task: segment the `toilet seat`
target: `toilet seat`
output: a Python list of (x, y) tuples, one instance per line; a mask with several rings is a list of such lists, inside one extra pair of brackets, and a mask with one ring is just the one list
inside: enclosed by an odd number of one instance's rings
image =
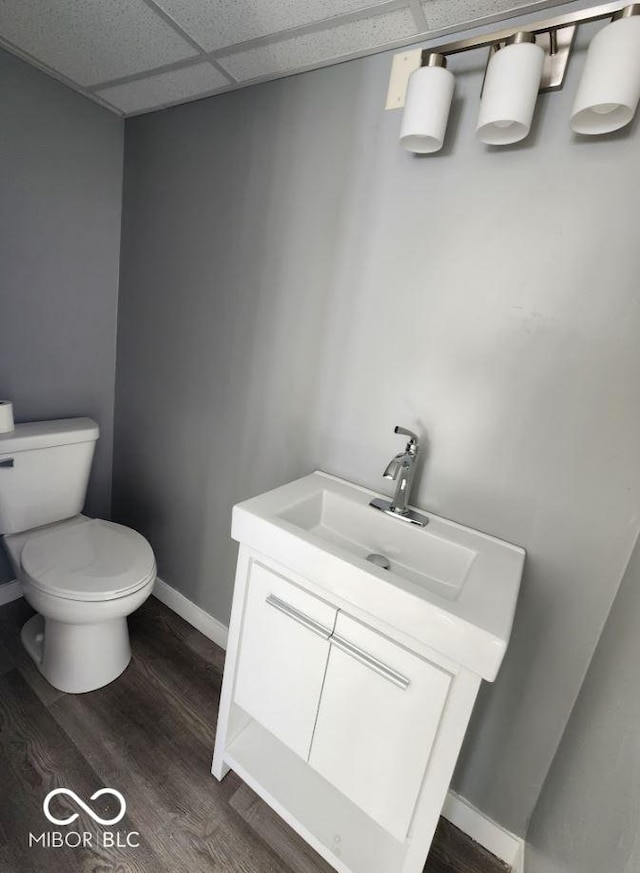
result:
[(43, 592), (63, 598), (80, 601), (101, 601), (114, 599), (135, 592), (156, 577), (156, 567), (153, 552), (147, 540), (138, 533), (122, 525), (102, 520), (79, 517), (77, 522), (31, 536), (24, 545), (21, 556), (22, 568), (30, 583)]

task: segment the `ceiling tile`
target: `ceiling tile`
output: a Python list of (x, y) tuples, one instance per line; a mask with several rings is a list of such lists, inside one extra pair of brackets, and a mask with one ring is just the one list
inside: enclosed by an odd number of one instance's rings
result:
[(96, 93), (125, 113), (133, 113), (207, 93), (230, 84), (229, 80), (208, 62), (198, 64), (103, 89)]
[(233, 2), (226, 0), (155, 0), (190, 36), (208, 51), (237, 44), (241, 42), (319, 21), (335, 16), (379, 5), (387, 0), (296, 0), (244, 0)]
[(393, 12), (351, 22), (324, 30), (300, 36), (293, 37), (239, 52), (220, 59), (219, 63), (241, 82), (260, 77), (284, 72), (324, 62), (380, 46), (392, 41), (409, 37), (416, 33), (416, 27), (409, 9), (401, 9)]
[(190, 45), (141, 0), (0, 0), (0, 36), (55, 70), (81, 85), (91, 85), (114, 78), (123, 77), (198, 54)]
[(505, 12), (535, 5), (529, 0), (478, 0), (423, 0), (422, 5), (430, 31), (459, 24), (466, 24), (478, 19), (501, 14)]

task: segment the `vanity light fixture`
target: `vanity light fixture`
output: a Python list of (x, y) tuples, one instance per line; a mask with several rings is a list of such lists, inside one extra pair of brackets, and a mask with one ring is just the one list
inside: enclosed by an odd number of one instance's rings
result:
[(527, 32), (518, 32), (508, 39), (505, 45), (499, 45), (493, 50), (487, 67), (477, 126), (477, 136), (483, 142), (492, 145), (503, 145), (515, 143), (525, 138), (529, 133), (542, 77), (545, 53), (541, 46), (537, 45), (534, 34)]
[(400, 135), (400, 145), (410, 152), (421, 154), (432, 153), (440, 150), (443, 144), (455, 85), (455, 79), (452, 73), (446, 69), (446, 59), (441, 53), (423, 53), (421, 66), (412, 73), (409, 79)]
[(576, 133), (590, 135), (609, 133), (624, 127), (633, 119), (640, 97), (640, 4), (633, 4), (615, 14), (611, 23), (596, 34), (590, 44), (584, 69), (574, 103), (571, 119), (571, 127)]
[(505, 145), (521, 141), (530, 131), (538, 92), (561, 89), (578, 25), (582, 23), (611, 20), (592, 40), (571, 116), (571, 129), (580, 134), (610, 133), (623, 127), (633, 119), (640, 100), (640, 2), (629, 5), (616, 0), (528, 24), (526, 32), (513, 27), (483, 33), (395, 56), (387, 99), (387, 109), (405, 106), (400, 138), (401, 146), (414, 153), (435, 153), (442, 147), (454, 89), (454, 77), (445, 67), (449, 56), (483, 47), (490, 48), (476, 132), (481, 141), (491, 145)]

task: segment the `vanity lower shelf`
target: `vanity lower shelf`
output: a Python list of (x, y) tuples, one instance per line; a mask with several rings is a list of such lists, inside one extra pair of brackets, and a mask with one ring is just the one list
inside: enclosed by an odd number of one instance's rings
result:
[(256, 721), (251, 719), (225, 751), (224, 757), (225, 763), (331, 865), (341, 873), (395, 873), (402, 869), (407, 848), (377, 824)]

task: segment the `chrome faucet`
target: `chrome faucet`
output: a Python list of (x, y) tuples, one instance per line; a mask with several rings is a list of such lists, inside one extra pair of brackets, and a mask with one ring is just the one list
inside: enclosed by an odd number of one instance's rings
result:
[(395, 434), (400, 434), (410, 437), (404, 452), (397, 454), (388, 465), (383, 474), (384, 478), (397, 482), (394, 498), (390, 505), (390, 509), (397, 514), (404, 515), (407, 511), (407, 504), (415, 473), (415, 466), (419, 451), (418, 437), (410, 431), (397, 425), (394, 430)]
[(384, 471), (383, 477), (397, 482), (394, 498), (390, 501), (377, 498), (369, 502), (371, 506), (390, 515), (420, 526), (426, 526), (428, 518), (413, 511), (408, 508), (410, 494), (416, 470), (416, 464), (419, 453), (419, 444), (417, 435), (406, 428), (396, 426), (393, 432), (409, 437), (405, 450), (394, 457)]

